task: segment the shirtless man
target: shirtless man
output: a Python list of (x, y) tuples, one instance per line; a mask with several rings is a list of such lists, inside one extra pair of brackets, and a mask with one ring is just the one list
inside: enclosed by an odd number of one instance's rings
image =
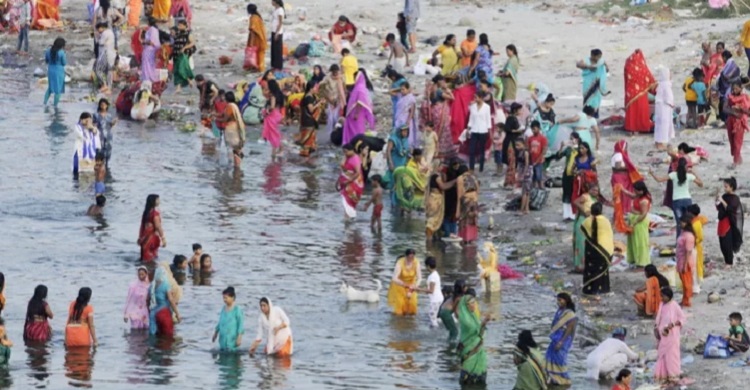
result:
[(402, 44), (396, 40), (395, 34), (389, 33), (386, 38), (386, 42), (387, 42), (390, 48), (390, 55), (388, 60), (388, 64), (391, 65), (394, 70), (402, 74), (405, 71), (406, 67), (410, 66), (408, 52)]
[(103, 195), (96, 195), (96, 204), (91, 205), (87, 211), (87, 216), (98, 217), (103, 217), (103, 209), (105, 205), (106, 201), (106, 197)]

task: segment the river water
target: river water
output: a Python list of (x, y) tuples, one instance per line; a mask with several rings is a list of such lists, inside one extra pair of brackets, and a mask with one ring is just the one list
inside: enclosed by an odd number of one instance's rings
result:
[[(229, 388), (294, 389), (385, 389), (398, 387), (414, 389), (457, 389), (458, 363), (446, 343), (446, 331), (428, 329), (426, 316), (427, 299), (421, 298), (418, 318), (398, 318), (391, 315), (382, 290), (380, 304), (348, 304), (338, 289), (342, 279), (359, 288), (372, 288), (375, 277), (387, 287), (396, 257), (413, 246), (421, 259), (428, 254), (423, 245), (423, 218), (402, 219), (385, 212), (382, 238), (369, 231), (368, 217), (361, 213), (357, 222), (346, 226), (334, 182), (338, 171), (330, 149), (314, 162), (305, 164), (292, 157), (284, 163), (270, 163), (270, 147), (254, 143), (258, 131), (252, 131), (242, 174), (234, 173), (224, 155), (204, 155), (198, 135), (182, 133), (164, 125), (154, 128), (123, 121), (117, 126), (107, 185), (106, 217), (99, 222), (84, 215), (93, 198), (92, 178), (72, 179), (73, 127), (82, 111), (94, 109), (91, 103), (63, 102), (59, 110), (41, 107), (43, 89), (28, 77), (29, 69), (0, 69), (0, 234), (6, 247), (0, 270), (6, 274), (8, 303), (4, 315), (9, 336), (16, 343), (8, 370), (0, 369), (0, 388), (64, 388), (72, 386), (117, 389), (136, 384), (143, 388), (159, 388), (168, 385), (183, 389)], [(180, 305), (183, 322), (177, 326), (177, 339), (170, 343), (154, 343), (142, 334), (131, 333), (121, 317), (128, 284), (134, 279), (139, 252), (135, 242), (145, 198), (150, 193), (159, 193), (168, 247), (160, 251), (161, 259), (169, 261), (175, 253), (190, 256), (191, 244), (198, 241), (211, 256), (217, 270), (207, 287), (187, 280)], [(555, 306), (554, 293), (529, 282), (504, 282), (502, 295), (482, 296), (482, 311), (498, 318), (490, 324), (485, 342), (489, 358), (488, 388), (511, 389), (516, 374), (509, 349), (520, 329), (532, 329), (537, 340), (545, 343)], [(221, 291), (231, 284), (246, 315), (244, 350), (257, 331), (258, 299), (266, 295), (289, 314), (295, 339), (295, 354), (289, 362), (243, 355), (222, 356), (212, 353), (211, 335), (222, 304)], [(69, 304), (82, 286), (92, 287), (99, 347), (93, 355), (65, 354), (63, 332)], [(43, 347), (25, 347), (21, 337), (26, 305), (37, 283), (49, 286), (49, 303), (55, 314), (52, 341)], [(475, 249), (435, 248), (430, 253), (436, 256), (444, 283), (475, 275)], [(570, 363), (576, 382), (574, 389), (600, 388), (583, 380), (582, 354), (576, 346)], [(84, 91), (71, 87), (67, 96), (82, 96)]]

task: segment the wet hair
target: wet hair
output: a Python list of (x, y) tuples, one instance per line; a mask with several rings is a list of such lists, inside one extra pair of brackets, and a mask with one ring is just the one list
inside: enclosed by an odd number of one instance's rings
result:
[(156, 206), (156, 202), (159, 198), (159, 195), (155, 194), (148, 194), (146, 202), (142, 216), (141, 225), (142, 227), (146, 225), (150, 213)]
[(587, 105), (583, 109), (583, 113), (589, 116), (593, 116), (596, 114), (596, 110), (592, 107)]
[(225, 101), (229, 103), (236, 103), (236, 100), (235, 95), (233, 91), (228, 91), (230, 92), (226, 92), (224, 96), (225, 97)]
[(700, 206), (699, 205), (694, 203), (686, 208), (685, 210), (694, 216), (698, 216), (701, 212)]
[(383, 186), (382, 181), (382, 176), (378, 174), (375, 174), (369, 178), (372, 183), (378, 183), (381, 187)]
[(651, 264), (645, 266), (644, 271), (647, 279), (651, 277), (656, 277), (659, 283), (660, 288), (665, 287), (669, 287), (670, 285), (668, 279), (659, 273), (659, 272), (655, 265)]
[(593, 57), (594, 56), (601, 56), (603, 54), (601, 50), (599, 49), (593, 49), (590, 51), (590, 55)]
[(391, 33), (388, 33), (386, 36), (386, 41), (388, 42), (395, 41), (395, 34)]
[(674, 295), (673, 290), (668, 286), (663, 286), (665, 287), (661, 287), (660, 292), (661, 295), (665, 296), (670, 300), (672, 300)]
[(46, 310), (45, 303), (48, 293), (48, 288), (44, 285), (39, 285), (35, 286), (34, 292), (32, 297), (29, 301), (27, 306), (26, 321), (27, 324), (34, 321), (34, 316), (41, 316), (46, 317)]
[(531, 128), (541, 129), (541, 125), (539, 121), (537, 120), (533, 120), (530, 125)]
[(731, 58), (732, 58), (732, 54), (730, 51), (726, 50), (724, 50), (721, 54), (722, 58), (724, 61), (725, 62)]
[(88, 304), (90, 300), (92, 293), (91, 288), (84, 287), (79, 290), (78, 296), (76, 299), (71, 317), (71, 321), (80, 322), (83, 311)]
[(228, 287), (222, 291), (222, 295), (225, 295), (234, 298), (236, 298), (236, 295), (234, 287), (230, 286)]
[(738, 312), (733, 312), (729, 315), (729, 319), (734, 320), (741, 322), (743, 318), (741, 314)]
[(186, 261), (188, 261), (187, 260), (186, 256), (182, 255), (175, 255), (173, 259), (173, 264), (174, 266), (178, 266)]
[(106, 198), (105, 196), (100, 194), (101, 195), (97, 195), (95, 199), (96, 203), (96, 206), (100, 207), (104, 207), (106, 203)]
[(568, 293), (562, 292), (556, 295), (556, 297), (565, 301), (566, 303), (566, 308), (575, 312), (575, 305), (572, 300), (571, 296)]
[(58, 54), (59, 51), (65, 48), (66, 42), (64, 38), (60, 37), (56, 38), (50, 50), (50, 53), (51, 63), (53, 63), (57, 62)]
[(247, 5), (247, 13), (251, 15), (256, 15), (261, 16), (258, 14), (257, 5), (251, 3)]
[(591, 206), (590, 211), (592, 217), (594, 217), (592, 220), (592, 226), (591, 224), (592, 234), (591, 232), (594, 242), (594, 243), (598, 243), (598, 222), (596, 217), (602, 215), (603, 207), (600, 202), (596, 202)]
[(616, 381), (620, 382), (626, 378), (631, 376), (632, 374), (632, 372), (628, 369), (625, 368), (621, 369), (616, 377)]
[(432, 256), (428, 256), (425, 260), (425, 266), (430, 269), (435, 269), (437, 265), (436, 259)]
[(534, 339), (531, 330), (522, 330), (518, 336), (518, 340), (516, 345), (520, 350), (524, 352), (525, 355), (530, 355), (530, 348), (537, 348), (538, 346)]
[(200, 260), (200, 266), (202, 269), (205, 264), (205, 260), (208, 258), (211, 258), (211, 255), (207, 253), (205, 253), (201, 255)]
[(476, 31), (473, 29), (468, 29), (466, 33), (467, 38), (469, 36), (474, 36), (476, 35)]
[(736, 191), (737, 187), (737, 183), (736, 178), (732, 176), (733, 177), (725, 178), (724, 177), (723, 182), (728, 185), (729, 185), (732, 190), (735, 191)]
[(82, 112), (79, 117), (79, 121), (81, 121), (85, 119), (89, 119), (93, 117), (92, 116), (89, 112)]
[(483, 33), (479, 35), (479, 45), (485, 45), (490, 46), (488, 36), (486, 33)]
[(455, 34), (448, 34), (445, 39), (443, 43), (445, 45), (449, 44), (449, 43), (451, 40), (456, 38)]
[(194, 243), (192, 246), (192, 250), (195, 251), (199, 249), (202, 249), (202, 245), (198, 243)]
[(634, 191), (635, 190), (636, 191), (643, 192), (644, 196), (650, 196), (650, 193), (644, 181), (640, 180), (633, 184)]
[(676, 171), (677, 176), (679, 185), (683, 185), (687, 180), (687, 160), (683, 157), (678, 160), (678, 163)]
[(464, 280), (463, 279), (459, 279), (454, 282), (453, 291), (453, 295), (454, 297), (458, 297), (464, 294), (464, 289), (466, 288), (466, 284)]

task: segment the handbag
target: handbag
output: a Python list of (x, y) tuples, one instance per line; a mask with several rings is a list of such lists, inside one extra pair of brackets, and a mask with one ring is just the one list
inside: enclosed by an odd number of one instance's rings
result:
[(253, 46), (254, 47), (245, 47), (245, 55), (243, 65), (244, 70), (259, 69), (259, 66), (257, 56), (258, 52), (258, 48)]

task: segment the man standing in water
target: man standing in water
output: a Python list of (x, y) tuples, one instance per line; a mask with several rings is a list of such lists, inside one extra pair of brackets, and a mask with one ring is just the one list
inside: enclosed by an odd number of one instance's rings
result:
[(410, 49), (410, 53), (416, 53), (416, 28), (417, 22), (420, 17), (420, 7), (419, 0), (405, 0), (404, 15), (406, 19), (406, 28), (408, 36)]
[(599, 109), (603, 96), (609, 94), (606, 83), (609, 69), (602, 57), (602, 51), (598, 49), (593, 49), (590, 53), (590, 57), (580, 61), (576, 64), (578, 68), (582, 70), (583, 86), (583, 106), (591, 106), (595, 111), (595, 118), (599, 119)]

